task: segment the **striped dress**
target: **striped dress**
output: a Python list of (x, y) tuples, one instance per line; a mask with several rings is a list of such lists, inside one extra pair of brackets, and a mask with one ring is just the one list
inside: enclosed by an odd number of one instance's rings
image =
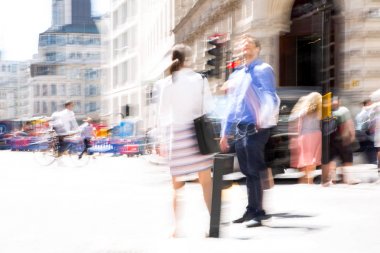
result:
[(193, 173), (208, 169), (213, 166), (213, 154), (209, 155), (202, 155), (199, 150), (195, 133), (194, 126), (191, 124), (180, 127), (173, 127), (172, 131), (171, 144), (169, 158), (169, 165), (172, 176), (179, 176)]

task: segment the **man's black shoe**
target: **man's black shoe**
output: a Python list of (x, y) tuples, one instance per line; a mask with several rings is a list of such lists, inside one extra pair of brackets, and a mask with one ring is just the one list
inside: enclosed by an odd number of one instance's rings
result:
[(253, 217), (253, 215), (249, 214), (251, 213), (245, 212), (243, 216), (240, 218), (233, 221), (233, 223), (241, 223), (251, 220)]
[(260, 221), (267, 221), (271, 219), (272, 217), (272, 215), (266, 214), (258, 216), (255, 218)]
[(261, 220), (257, 218), (254, 218), (248, 221), (244, 222), (244, 224), (247, 228), (256, 227), (262, 226)]

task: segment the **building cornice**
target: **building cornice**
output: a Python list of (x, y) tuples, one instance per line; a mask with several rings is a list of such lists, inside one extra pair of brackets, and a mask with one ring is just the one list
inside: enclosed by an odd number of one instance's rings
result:
[[(190, 41), (195, 37), (200, 34), (204, 32), (209, 25), (214, 23), (221, 19), (227, 13), (229, 13), (238, 6), (239, 0), (222, 0), (216, 1), (202, 0), (198, 0), (195, 4), (187, 13), (178, 23), (173, 30), (176, 36), (176, 43), (182, 42), (186, 42)], [(203, 7), (202, 11), (197, 11), (202, 7)]]
[(187, 13), (178, 23), (175, 27), (174, 26), (173, 32), (176, 33), (185, 26), (188, 21), (195, 15), (197, 10), (206, 2), (209, 0), (198, 0), (195, 4)]

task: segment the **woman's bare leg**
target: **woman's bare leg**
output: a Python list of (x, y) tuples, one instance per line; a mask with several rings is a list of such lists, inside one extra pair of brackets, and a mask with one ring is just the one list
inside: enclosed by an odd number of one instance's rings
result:
[(175, 228), (173, 233), (173, 237), (176, 237), (178, 227), (177, 226), (179, 219), (180, 214), (178, 212), (177, 202), (178, 192), (185, 184), (185, 182), (181, 182), (177, 181), (176, 177), (173, 176), (172, 178), (172, 182), (174, 191), (173, 198), (173, 207), (175, 218)]
[(212, 184), (211, 173), (211, 169), (207, 169), (209, 170), (206, 170), (198, 172), (199, 180), (203, 190), (203, 194), (206, 205), (208, 209), (209, 213), (211, 213), (211, 209), (212, 191)]

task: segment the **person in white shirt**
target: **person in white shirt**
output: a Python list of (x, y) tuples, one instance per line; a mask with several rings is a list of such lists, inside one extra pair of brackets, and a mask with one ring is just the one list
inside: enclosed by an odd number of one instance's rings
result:
[[(213, 108), (213, 101), (207, 80), (199, 74), (195, 72), (190, 68), (191, 64), (191, 48), (185, 45), (179, 44), (172, 49), (172, 64), (170, 68), (170, 76), (155, 83), (162, 88), (159, 104), (159, 129), (170, 129), (169, 154), (169, 165), (175, 194), (174, 201), (174, 209), (176, 216), (176, 220), (178, 220), (178, 212), (176, 202), (176, 196), (181, 188), (184, 186), (184, 182), (177, 180), (179, 176), (197, 173), (202, 186), (204, 199), (209, 212), (211, 208), (211, 192), (212, 188), (211, 171), (213, 164), (213, 154), (209, 155), (202, 155), (199, 150), (194, 127), (194, 119), (206, 113), (210, 112)], [(173, 236), (178, 236), (178, 227), (177, 225)]]
[(373, 103), (373, 107), (374, 113), (372, 122), (373, 122), (372, 130), (374, 133), (374, 145), (377, 150), (377, 164), (379, 169), (380, 167), (380, 89), (379, 89), (375, 91), (370, 95), (371, 100)]
[(58, 154), (61, 155), (67, 148), (67, 143), (65, 143), (64, 139), (69, 136), (79, 133), (79, 127), (75, 118), (75, 114), (73, 110), (74, 108), (74, 102), (70, 100), (66, 102), (65, 103), (65, 109), (61, 111), (57, 112), (54, 112), (51, 117), (53, 129), (55, 130), (58, 137), (59, 143)]

